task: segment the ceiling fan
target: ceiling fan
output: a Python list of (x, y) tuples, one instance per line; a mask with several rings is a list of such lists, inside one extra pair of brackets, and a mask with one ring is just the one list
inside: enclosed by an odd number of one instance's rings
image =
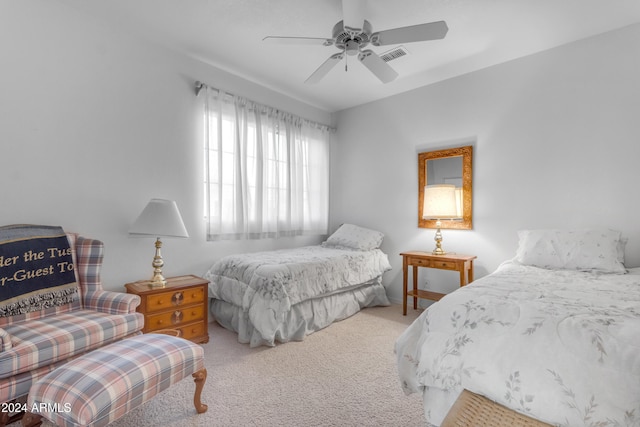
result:
[(297, 44), (334, 46), (342, 51), (332, 55), (304, 81), (311, 84), (319, 82), (334, 66), (347, 56), (357, 56), (358, 60), (385, 84), (397, 78), (398, 73), (383, 60), (380, 56), (370, 49), (363, 49), (369, 45), (378, 46), (443, 39), (449, 30), (445, 21), (440, 21), (374, 32), (370, 23), (364, 18), (365, 0), (342, 0), (343, 19), (333, 26), (332, 38), (304, 37), (276, 36), (266, 36), (263, 41), (284, 44)]

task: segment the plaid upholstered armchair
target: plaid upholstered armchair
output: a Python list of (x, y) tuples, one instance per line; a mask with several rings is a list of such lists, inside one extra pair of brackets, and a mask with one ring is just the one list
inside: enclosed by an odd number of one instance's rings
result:
[[(12, 402), (27, 395), (32, 383), (58, 366), (79, 355), (134, 334), (139, 334), (143, 326), (143, 316), (135, 311), (141, 300), (136, 295), (106, 291), (102, 288), (100, 273), (103, 257), (103, 243), (97, 240), (85, 238), (72, 233), (66, 233), (59, 227), (21, 225), (0, 227), (0, 402)], [(21, 406), (5, 404), (0, 415), (0, 427), (13, 420), (6, 408)]]

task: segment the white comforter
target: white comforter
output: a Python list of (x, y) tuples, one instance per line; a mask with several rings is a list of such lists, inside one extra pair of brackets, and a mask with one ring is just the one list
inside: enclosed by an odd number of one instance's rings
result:
[(610, 275), (547, 270), (506, 262), (494, 273), (452, 293), (430, 307), (406, 330), (396, 343), (396, 352), (401, 383), (406, 393), (422, 392), (424, 396), (425, 414), (429, 423), (438, 426), (463, 388), (486, 396), (512, 409), (553, 424), (567, 426), (640, 426), (640, 274)]
[(391, 268), (387, 255), (378, 249), (363, 251), (332, 248), (318, 245), (299, 248), (227, 256), (215, 263), (204, 276), (210, 282), (209, 289), (211, 298), (220, 299), (248, 311), (250, 320), (264, 337), (273, 337), (280, 327), (281, 323), (292, 306), (301, 302), (346, 291), (368, 283), (380, 282), (381, 275)]

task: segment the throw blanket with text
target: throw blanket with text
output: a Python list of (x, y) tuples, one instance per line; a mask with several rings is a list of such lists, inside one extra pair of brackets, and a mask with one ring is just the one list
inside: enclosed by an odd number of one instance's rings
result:
[(36, 311), (55, 306), (70, 304), (78, 297), (78, 291), (71, 248), (64, 230), (60, 227), (21, 225), (0, 227), (0, 317), (4, 317)]

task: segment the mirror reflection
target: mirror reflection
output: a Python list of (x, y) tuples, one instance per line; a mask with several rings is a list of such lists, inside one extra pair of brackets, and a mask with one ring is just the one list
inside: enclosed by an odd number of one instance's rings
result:
[[(463, 216), (462, 183), (462, 156), (455, 156), (451, 157), (427, 160), (426, 165), (426, 186), (439, 185), (451, 185), (455, 186), (456, 208), (456, 212), (457, 218), (450, 218), (449, 221), (461, 221)], [(426, 218), (429, 219), (438, 219), (436, 218)]]
[(427, 185), (448, 184), (452, 184), (458, 187), (462, 187), (462, 156), (456, 156), (454, 157), (428, 160), (426, 164)]
[(456, 187), (456, 218), (449, 218), (441, 222), (441, 228), (472, 229), (472, 223), (472, 146), (456, 148), (423, 153), (419, 153), (419, 227), (426, 228), (436, 228), (436, 218), (423, 218), (424, 188), (428, 185), (452, 185)]

